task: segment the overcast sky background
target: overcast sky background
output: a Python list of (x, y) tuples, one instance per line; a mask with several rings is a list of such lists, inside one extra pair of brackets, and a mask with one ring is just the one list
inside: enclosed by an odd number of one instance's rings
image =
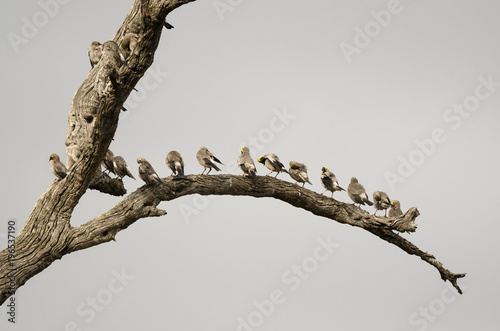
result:
[[(171, 174), (162, 161), (169, 150), (176, 149), (184, 156), (187, 173), (202, 173), (194, 154), (204, 144), (227, 165), (222, 172), (240, 174), (230, 166), (237, 158), (242, 144), (250, 144), (249, 136), (256, 137), (252, 157), (274, 151), (287, 166), (290, 160), (306, 163), (313, 186), (307, 187), (321, 193), (320, 170), (324, 165), (333, 171), (344, 189), (355, 175), (370, 194), (378, 189), (401, 201), (403, 212), (414, 205), (420, 212), (417, 233), (402, 235), (421, 248), (435, 255), (452, 272), (468, 274), (458, 282), (465, 293), (460, 297), (441, 280), (436, 268), (367, 232), (318, 217), (277, 200), (242, 197), (209, 197), (187, 196), (158, 206), (169, 213), (161, 218), (142, 219), (117, 235), (116, 241), (64, 256), (16, 291), (17, 324), (8, 323), (5, 304), (0, 310), (1, 330), (71, 330), (74, 325), (83, 330), (262, 330), (491, 330), (498, 326), (500, 227), (497, 212), (500, 159), (498, 155), (500, 88), (500, 2), (493, 0), (463, 1), (400, 1), (399, 6), (391, 7), (392, 1), (308, 1), (286, 0), (218, 1), (226, 6), (226, 11), (218, 13), (213, 0), (200, 0), (177, 9), (167, 19), (176, 29), (164, 30), (153, 64), (127, 102), (128, 112), (122, 114), (111, 150), (125, 158), (136, 175), (136, 157), (146, 157), (163, 178)], [(66, 163), (64, 143), (70, 100), (90, 70), (87, 48), (93, 40), (111, 40), (133, 1), (70, 1), (44, 22), (43, 9), (36, 0), (6, 2), (0, 14), (2, 73), (0, 77), (2, 96), (0, 198), (0, 247), (6, 247), (7, 219), (16, 219), (19, 230), (39, 197), (54, 180), (47, 161), (51, 153), (58, 153)], [(88, 190), (73, 214), (72, 225), (77, 226), (112, 208), (121, 199)], [(318, 242), (331, 240), (336, 245), (323, 261), (312, 264)], [(280, 301), (266, 317), (254, 304), (267, 302), (281, 292)], [(300, 282), (291, 276), (293, 266), (306, 262), (311, 270)], [(415, 140), (429, 142), (435, 132), (439, 137), (434, 149), (423, 155)], [(394, 12), (384, 26), (377, 22), (373, 13), (389, 8)], [(142, 180), (123, 179), (129, 193), (143, 185)], [(449, 110), (466, 101), (473, 110), (460, 115)], [(35, 18), (40, 26), (31, 36), (21, 29)], [(362, 45), (356, 31), (368, 27), (372, 36)], [(12, 47), (9, 32), (26, 38), (26, 43)], [(414, 170), (402, 174), (401, 162), (418, 162)], [(347, 57), (340, 46), (348, 44), (359, 49)], [(336, 192), (336, 199), (350, 203), (346, 192)], [(387, 181), (387, 172), (400, 176), (398, 183)], [(265, 175), (268, 170), (257, 163), (258, 174)], [(98, 309), (87, 305), (95, 297)], [(238, 327), (243, 319), (253, 327)], [(288, 113), (285, 121), (275, 114)], [(277, 178), (292, 181), (285, 173)], [(123, 272), (128, 278), (115, 280)]]

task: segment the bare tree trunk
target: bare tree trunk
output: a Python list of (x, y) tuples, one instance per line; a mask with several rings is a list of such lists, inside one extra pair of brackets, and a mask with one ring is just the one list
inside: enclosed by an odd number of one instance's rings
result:
[[(113, 39), (119, 46), (124, 36), (130, 32), (139, 35), (136, 48), (120, 68), (112, 68), (102, 60), (91, 70), (74, 96), (70, 108), (66, 144), (67, 148), (77, 144), (82, 150), (82, 156), (71, 169), (65, 179), (54, 181), (39, 199), (15, 241), (14, 255), (9, 256), (8, 248), (0, 252), (0, 304), (10, 297), (17, 289), (56, 260), (69, 253), (113, 240), (116, 234), (141, 218), (166, 215), (165, 211), (155, 208), (162, 201), (169, 201), (185, 195), (195, 194), (208, 195), (244, 195), (256, 197), (272, 197), (324, 217), (343, 223), (362, 228), (412, 254), (418, 256), (436, 268), (444, 281), (449, 280), (461, 294), (457, 279), (466, 275), (452, 273), (431, 255), (422, 250), (392, 231), (413, 232), (418, 228), (414, 221), (419, 214), (416, 208), (412, 208), (402, 217), (395, 219), (373, 216), (351, 204), (342, 203), (293, 184), (270, 177), (258, 177), (254, 180), (240, 176), (226, 175), (209, 176), (193, 175), (164, 178), (162, 184), (145, 185), (129, 195), (106, 213), (78, 227), (71, 227), (70, 220), (73, 210), (88, 188), (96, 189), (108, 194), (121, 195), (126, 193), (121, 180), (111, 178), (100, 171), (100, 165), (117, 128), (120, 109), (135, 85), (152, 63), (160, 38), (167, 14), (179, 6), (196, 0), (135, 0), (123, 23)], [(105, 90), (97, 82), (104, 82)]]

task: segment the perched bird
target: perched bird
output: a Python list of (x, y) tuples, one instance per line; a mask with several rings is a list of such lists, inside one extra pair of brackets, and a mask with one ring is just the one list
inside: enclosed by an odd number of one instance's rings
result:
[(184, 176), (184, 162), (182, 158), (180, 153), (176, 151), (170, 151), (167, 155), (165, 159), (165, 163), (172, 171), (172, 175), (183, 176)]
[(175, 27), (170, 24), (165, 20), (164, 23), (164, 27), (167, 29), (171, 29)]
[(347, 192), (352, 201), (356, 204), (365, 205), (365, 203), (372, 207), (373, 203), (369, 200), (364, 187), (358, 182), (357, 178), (353, 177), (352, 176), (350, 184), (348, 186)]
[(127, 33), (123, 38), (120, 46), (121, 52), (124, 56), (126, 58), (132, 54), (133, 54), (137, 44), (138, 39), (138, 35), (134, 33)]
[(253, 160), (251, 157), (249, 148), (245, 146), (241, 150), (241, 155), (239, 156), (237, 161), (239, 166), (243, 172), (243, 176), (247, 175), (247, 176), (252, 178), (256, 178), (256, 168)]
[(125, 58), (120, 49), (117, 43), (111, 40), (110, 41), (106, 41), (102, 46), (102, 53), (101, 60), (104, 60), (106, 65), (109, 65), (113, 67), (117, 70), (119, 69), (125, 60)]
[(155, 171), (151, 165), (145, 158), (140, 157), (136, 160), (139, 165), (138, 171), (139, 175), (139, 177), (147, 184), (158, 183), (162, 183), (162, 182), (160, 178)]
[(66, 177), (67, 173), (67, 170), (65, 166), (60, 160), (59, 156), (56, 154), (51, 154), (48, 162), (53, 161), (50, 168), (53, 173), (58, 179), (62, 179)]
[(132, 174), (131, 171), (126, 162), (122, 156), (117, 156), (113, 158), (113, 166), (115, 173), (119, 178), (123, 178), (124, 176), (128, 176), (133, 179), (135, 180), (135, 178)]
[(385, 211), (385, 215), (383, 216), (387, 216), (387, 210), (391, 205), (391, 201), (387, 194), (381, 191), (377, 191), (373, 193), (373, 200), (375, 209), (374, 216), (378, 210), (383, 210)]
[(102, 54), (102, 51), (100, 47), (101, 43), (97, 41), (93, 41), (88, 49), (88, 54), (92, 69), (98, 63), (101, 58)]
[(216, 162), (222, 164), (222, 162), (213, 155), (205, 146), (201, 147), (199, 151), (197, 152), (196, 157), (198, 161), (204, 168), (202, 175), (203, 175), (206, 169), (209, 168), (209, 170), (207, 173), (207, 176), (213, 167), (216, 171), (220, 171), (220, 170), (215, 163)]
[(327, 191), (331, 191), (332, 193), (332, 200), (333, 198), (333, 193), (336, 191), (344, 191), (346, 190), (341, 187), (340, 187), (336, 178), (334, 174), (329, 170), (325, 167), (324, 166), (321, 170), (321, 176), (320, 176), (323, 187), (326, 189), (322, 194), (323, 194)]
[(398, 200), (395, 200), (391, 201), (391, 208), (389, 209), (388, 216), (391, 217), (398, 217), (403, 215), (403, 213), (400, 207), (400, 203)]
[(273, 153), (269, 153), (265, 155), (258, 158), (258, 162), (264, 164), (271, 172), (265, 176), (269, 176), (272, 172), (277, 172), (276, 177), (280, 172), (284, 172), (288, 173), (284, 166), (280, 161), (278, 156)]
[(103, 167), (108, 171), (108, 175), (110, 173), (116, 174), (114, 167), (114, 155), (112, 151), (108, 149), (104, 158), (102, 162)]
[(123, 65), (125, 58), (116, 42), (111, 40), (105, 42), (102, 46), (102, 53), (100, 62), (104, 62), (95, 78), (95, 89), (99, 97), (106, 97), (111, 95), (113, 90), (116, 90), (116, 86), (119, 74), (119, 68)]
[(82, 153), (80, 145), (74, 144), (67, 147), (67, 169), (71, 169), (81, 156)]
[(307, 172), (307, 168), (306, 165), (298, 162), (293, 161), (289, 161), (289, 176), (297, 182), (303, 183), (302, 187), (305, 187), (304, 186), (306, 182), (312, 185), (312, 184), (309, 180)]

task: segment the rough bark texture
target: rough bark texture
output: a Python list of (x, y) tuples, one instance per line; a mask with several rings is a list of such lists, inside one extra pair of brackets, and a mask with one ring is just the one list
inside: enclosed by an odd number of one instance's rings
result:
[[(275, 198), (323, 217), (364, 229), (412, 254), (416, 255), (436, 268), (443, 279), (451, 282), (461, 294), (457, 279), (466, 275), (452, 273), (431, 255), (422, 250), (392, 231), (411, 232), (416, 231), (415, 219), (419, 214), (416, 208), (412, 208), (402, 217), (394, 219), (374, 216), (352, 205), (334, 200), (293, 184), (270, 177), (258, 177), (253, 180), (239, 176), (229, 175), (206, 176), (192, 175), (163, 179), (163, 184), (147, 185), (130, 194), (106, 213), (78, 227), (71, 227), (70, 220), (73, 210), (88, 188), (119, 196), (126, 193), (121, 180), (111, 178), (100, 171), (100, 164), (116, 131), (120, 109), (135, 85), (152, 63), (161, 35), (166, 15), (176, 8), (193, 0), (135, 0), (121, 27), (113, 38), (119, 45), (127, 33), (132, 32), (138, 35), (137, 47), (124, 64), (114, 71), (101, 60), (89, 73), (81, 86), (74, 95), (69, 112), (66, 146), (78, 145), (82, 150), (82, 156), (71, 169), (65, 179), (54, 181), (39, 199), (15, 241), (15, 258), (10, 257), (7, 248), (0, 252), (0, 305), (28, 280), (46, 268), (54, 261), (69, 253), (113, 240), (116, 234), (141, 218), (166, 215), (165, 211), (155, 207), (161, 202), (192, 194), (211, 195), (231, 195)], [(106, 94), (99, 90), (96, 82), (103, 79), (106, 84)]]

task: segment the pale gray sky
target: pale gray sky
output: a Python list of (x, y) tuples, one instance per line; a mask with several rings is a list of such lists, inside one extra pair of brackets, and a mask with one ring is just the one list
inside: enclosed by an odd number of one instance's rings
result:
[[(307, 163), (314, 191), (323, 192), (319, 178), (321, 166), (330, 167), (345, 188), (355, 175), (370, 194), (378, 189), (401, 201), (403, 211), (415, 205), (420, 211), (418, 232), (404, 237), (436, 256), (450, 271), (469, 273), (461, 282), (463, 297), (450, 290), (433, 267), (360, 229), (338, 224), (272, 199), (190, 196), (160, 205), (169, 215), (140, 221), (117, 235), (117, 241), (65, 256), (25, 284), (17, 293), (17, 325), (8, 322), (5, 305), (0, 309), (1, 330), (120, 330), (358, 330), (490, 330), (497, 327), (499, 283), (500, 224), (495, 213), (499, 180), (500, 69), (499, 2), (492, 0), (464, 1), (392, 1), (200, 0), (175, 10), (167, 19), (176, 29), (164, 31), (154, 63), (127, 102), (128, 112), (122, 114), (111, 150), (124, 157), (136, 174), (136, 157), (145, 156), (163, 178), (171, 173), (162, 163), (168, 151), (175, 149), (183, 154), (187, 173), (202, 173), (194, 154), (204, 144), (227, 165), (222, 172), (240, 174), (233, 167), (242, 143), (251, 146), (254, 159), (268, 152), (277, 153), (286, 165), (291, 160)], [(20, 229), (36, 201), (54, 179), (47, 162), (51, 153), (63, 154), (70, 100), (90, 69), (86, 50), (92, 40), (111, 40), (133, 1), (9, 1), (1, 12), (2, 95), (1, 150), (4, 160), (0, 174), (0, 246), (4, 247), (8, 219), (16, 219)], [(89, 190), (75, 211), (71, 224), (79, 225), (110, 209), (120, 199)], [(125, 178), (129, 193), (144, 183)], [(350, 202), (346, 193), (337, 192), (338, 200)], [(293, 266), (303, 267), (302, 280)], [(257, 164), (260, 176), (268, 171)]]

